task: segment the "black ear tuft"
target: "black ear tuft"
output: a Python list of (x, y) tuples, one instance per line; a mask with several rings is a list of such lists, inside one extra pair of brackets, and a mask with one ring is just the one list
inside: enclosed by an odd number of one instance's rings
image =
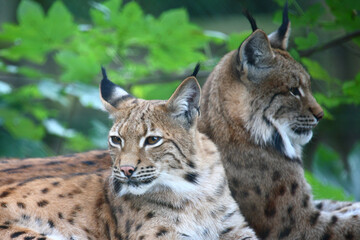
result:
[(196, 77), (200, 69), (200, 63), (197, 63), (192, 74), (190, 76)]
[(107, 76), (105, 68), (102, 66), (101, 67), (103, 78), (103, 79), (107, 79)]
[(247, 18), (249, 21), (251, 25), (252, 29), (253, 32), (258, 29), (257, 25), (255, 20), (247, 9), (246, 8), (243, 12), (243, 13)]
[(291, 29), (288, 14), (288, 2), (286, 2), (286, 3), (283, 10), (282, 23), (280, 27), (274, 32), (268, 35), (272, 47), (281, 49), (286, 50), (288, 43), (289, 38)]
[(121, 103), (122, 102), (130, 98), (134, 98), (133, 96), (128, 93), (123, 89), (119, 86), (110, 81), (107, 77), (106, 71), (104, 67), (101, 68), (102, 72), (103, 78), (100, 84), (100, 97), (105, 108), (108, 112), (113, 113)]
[(283, 11), (282, 18), (282, 23), (278, 30), (279, 37), (282, 39), (284, 38), (286, 33), (287, 33), (288, 29), (289, 22), (288, 11), (288, 1), (286, 1)]

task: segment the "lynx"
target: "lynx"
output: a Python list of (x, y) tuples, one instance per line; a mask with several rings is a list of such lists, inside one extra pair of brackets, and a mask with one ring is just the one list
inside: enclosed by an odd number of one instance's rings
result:
[(135, 98), (107, 79), (104, 69), (100, 90), (101, 100), (115, 122), (110, 130), (108, 140), (112, 166), (110, 170), (91, 173), (79, 172), (74, 174), (50, 176), (43, 178), (36, 177), (22, 181), (3, 185), (0, 189), (0, 234), (3, 239), (71, 240), (96, 239), (257, 239), (252, 229), (248, 227), (235, 201), (231, 196), (220, 156), (214, 144), (204, 135), (197, 131), (197, 122), (200, 98), (200, 88), (194, 76), (185, 79), (168, 101), (148, 101)]
[(215, 143), (220, 151), (232, 194), (249, 224), (260, 239), (316, 239), (321, 240), (338, 239), (360, 239), (360, 206), (357, 204), (326, 201), (313, 201), (310, 185), (305, 180), (301, 157), (302, 146), (311, 140), (312, 130), (323, 116), (323, 111), (311, 93), (309, 75), (300, 64), (293, 59), (286, 50), (290, 29), (286, 6), (283, 15), (283, 22), (279, 29), (268, 36), (261, 30), (257, 28), (255, 21), (250, 18), (254, 32), (243, 42), (239, 48), (225, 55), (210, 75), (203, 88), (203, 98), (201, 99), (202, 113), (199, 123), (199, 130), (209, 136)]

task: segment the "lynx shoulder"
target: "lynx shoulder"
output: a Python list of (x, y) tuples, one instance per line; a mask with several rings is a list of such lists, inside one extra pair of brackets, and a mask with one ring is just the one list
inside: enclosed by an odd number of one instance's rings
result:
[(225, 168), (231, 191), (247, 221), (260, 239), (360, 239), (360, 205), (356, 203), (346, 203), (326, 201), (313, 201), (311, 189), (304, 177), (301, 157), (302, 147), (312, 138), (312, 130), (323, 116), (323, 111), (311, 93), (309, 75), (303, 67), (291, 57), (286, 50), (290, 29), (286, 6), (283, 16), (283, 22), (279, 29), (268, 36), (261, 30), (257, 28), (255, 21), (251, 19), (253, 33), (235, 50), (225, 55), (210, 75), (203, 88), (203, 97), (201, 101), (202, 113), (198, 129), (209, 136), (218, 145)]

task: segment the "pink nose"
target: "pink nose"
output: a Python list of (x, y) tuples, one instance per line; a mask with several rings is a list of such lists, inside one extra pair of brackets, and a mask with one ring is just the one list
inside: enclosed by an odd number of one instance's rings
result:
[(124, 166), (120, 166), (120, 170), (123, 172), (126, 177), (130, 177), (133, 173), (135, 170), (133, 166), (125, 165)]

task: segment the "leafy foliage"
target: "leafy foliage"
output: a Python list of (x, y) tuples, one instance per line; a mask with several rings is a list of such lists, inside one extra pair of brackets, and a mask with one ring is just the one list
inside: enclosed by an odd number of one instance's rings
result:
[[(26, 77), (26, 81), (21, 81), (21, 86), (14, 88), (9, 84), (1, 82), (0, 86), (1, 92), (0, 127), (15, 139), (39, 141), (49, 136), (60, 138), (65, 142), (65, 147), (71, 150), (80, 151), (103, 145), (91, 140), (90, 132), (83, 132), (73, 129), (69, 129), (65, 126), (69, 119), (60, 120), (65, 115), (72, 115), (58, 105), (68, 109), (75, 108), (78, 103), (85, 107), (100, 109), (101, 105), (98, 99), (98, 88), (92, 85), (98, 83), (100, 66), (116, 65), (115, 70), (109, 70), (109, 75), (113, 81), (126, 87), (136, 85), (137, 81), (145, 77), (159, 73), (182, 72), (196, 62), (206, 58), (202, 50), (210, 40), (201, 29), (189, 22), (188, 15), (184, 9), (176, 9), (165, 12), (157, 18), (144, 14), (137, 2), (131, 2), (123, 5), (120, 0), (109, 0), (102, 4), (94, 2), (90, 13), (92, 21), (90, 25), (82, 25), (75, 22), (74, 18), (61, 1), (56, 1), (51, 7), (46, 14), (40, 5), (30, 0), (22, 0), (17, 11), (18, 24), (9, 23), (3, 24), (3, 30), (0, 34), (0, 41), (6, 43), (8, 47), (0, 50), (0, 56), (8, 62), (14, 62), (17, 66), (1, 62), (0, 71), (12, 74), (19, 74)], [(133, 89), (142, 97), (158, 97), (153, 87), (147, 86)], [(48, 62), (54, 62), (56, 74), (47, 72), (46, 67)], [(103, 139), (106, 139), (106, 131), (103, 131)]]
[(314, 157), (313, 166), (313, 170), (314, 176), (323, 182), (335, 186), (342, 187), (349, 194), (353, 194), (356, 200), (359, 201), (360, 199), (360, 188), (358, 182), (359, 182), (360, 168), (360, 142), (354, 146), (349, 155), (347, 159), (348, 168), (346, 169), (339, 155), (333, 149), (329, 147), (324, 145), (320, 145), (317, 150)]

